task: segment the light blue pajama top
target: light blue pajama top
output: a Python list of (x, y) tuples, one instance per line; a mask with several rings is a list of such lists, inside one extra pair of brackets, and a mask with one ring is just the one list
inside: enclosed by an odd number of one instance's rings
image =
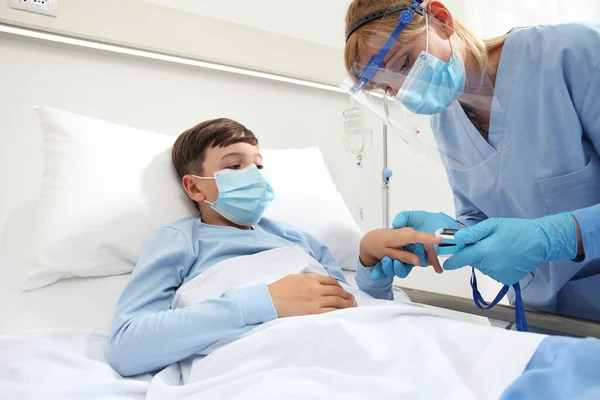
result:
[[(238, 337), (260, 324), (278, 318), (266, 284), (259, 284), (240, 289), (231, 289), (222, 294), (221, 298), (203, 301), (192, 306), (179, 309), (171, 309), (171, 304), (178, 288), (212, 266), (226, 259), (254, 254), (285, 246), (299, 246), (324, 267), (328, 274), (341, 282), (345, 282), (342, 270), (328, 248), (311, 236), (287, 224), (263, 219), (250, 230), (203, 224), (199, 217), (190, 217), (175, 222), (158, 230), (147, 242), (129, 282), (119, 300), (116, 308), (110, 340), (110, 362), (121, 375), (128, 376), (157, 370), (184, 359), (206, 348), (217, 341)], [(363, 291), (377, 298), (393, 299), (390, 278), (371, 283), (368, 277), (369, 270), (359, 265), (358, 285)]]

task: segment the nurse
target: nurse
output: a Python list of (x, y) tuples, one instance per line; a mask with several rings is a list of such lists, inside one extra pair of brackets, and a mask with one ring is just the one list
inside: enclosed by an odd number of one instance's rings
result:
[[(459, 251), (443, 264), (445, 271), (471, 266), (505, 285), (520, 287), (524, 307), (600, 321), (600, 43), (600, 24), (562, 24), (513, 29), (508, 35), (482, 42), (453, 17), (451, 12), (439, 1), (405, 0), (354, 0), (347, 11), (345, 61), (349, 73), (343, 85), (344, 89), (396, 131), (405, 141), (424, 154), (443, 163), (454, 194), (456, 217), (419, 211), (402, 211), (393, 222), (394, 228), (407, 227), (431, 233), (441, 228), (461, 228), (455, 236)], [(374, 279), (381, 275), (406, 277), (414, 266), (385, 258), (373, 272)], [(508, 297), (514, 304), (516, 292), (511, 290)]]

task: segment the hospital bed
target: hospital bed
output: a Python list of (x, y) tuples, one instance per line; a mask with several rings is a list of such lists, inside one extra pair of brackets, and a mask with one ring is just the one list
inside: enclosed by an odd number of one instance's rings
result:
[[(18, 208), (12, 215), (7, 226), (5, 238), (0, 250), (0, 310), (2, 317), (0, 321), (0, 398), (40, 398), (52, 400), (99, 399), (144, 399), (156, 377), (150, 374), (128, 378), (120, 377), (108, 364), (108, 332), (115, 303), (128, 280), (128, 275), (66, 280), (45, 288), (26, 293), (21, 290), (23, 264), (34, 219), (36, 203), (29, 203)], [(345, 271), (346, 280), (353, 283), (353, 272)], [(396, 293), (397, 302), (408, 301), (401, 293)], [(344, 345), (350, 355), (357, 350), (354, 346)], [(465, 314), (465, 320), (476, 321)], [(486, 323), (486, 318), (479, 318), (482, 324)], [(207, 396), (199, 398), (228, 398)], [(168, 397), (149, 397), (163, 400)]]

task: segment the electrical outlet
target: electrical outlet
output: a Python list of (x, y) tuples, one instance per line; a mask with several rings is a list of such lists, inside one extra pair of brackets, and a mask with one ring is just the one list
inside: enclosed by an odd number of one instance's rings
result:
[(56, 17), (58, 9), (58, 0), (10, 0), (9, 3), (10, 8), (36, 13), (44, 15)]
[(19, 0), (21, 4), (32, 4), (32, 5), (41, 7), (48, 8), (49, 4), (49, 1), (47, 0)]

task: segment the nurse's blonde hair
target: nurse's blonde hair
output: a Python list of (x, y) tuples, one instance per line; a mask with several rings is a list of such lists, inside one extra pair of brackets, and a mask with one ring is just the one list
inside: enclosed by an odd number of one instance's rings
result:
[[(348, 40), (345, 47), (345, 67), (349, 71), (357, 60), (362, 49), (366, 46), (372, 34), (381, 34), (384, 41), (398, 24), (398, 13), (392, 13), (389, 15), (366, 24), (353, 33)], [(488, 67), (488, 51), (503, 45), (506, 39), (507, 35), (500, 36), (489, 40), (480, 40), (458, 20), (454, 19), (455, 27), (455, 32), (465, 44), (483, 71)], [(359, 19), (371, 13), (397, 5), (412, 4), (414, 0), (354, 0), (349, 6), (346, 16), (346, 30)], [(413, 22), (406, 27), (398, 39), (402, 43), (411, 43), (425, 31), (426, 27), (423, 16), (415, 14)], [(425, 9), (430, 0), (426, 0), (422, 5)]]

